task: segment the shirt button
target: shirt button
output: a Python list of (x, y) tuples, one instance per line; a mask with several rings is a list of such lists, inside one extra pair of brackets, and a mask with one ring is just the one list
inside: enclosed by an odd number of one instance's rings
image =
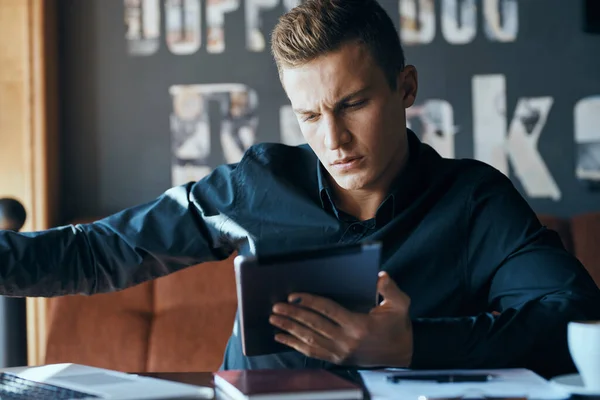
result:
[(360, 232), (361, 230), (359, 225), (353, 225), (352, 227), (352, 231), (356, 233)]

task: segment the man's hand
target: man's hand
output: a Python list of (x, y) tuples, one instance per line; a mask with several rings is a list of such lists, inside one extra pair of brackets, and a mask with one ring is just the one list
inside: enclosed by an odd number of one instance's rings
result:
[(297, 293), (290, 295), (287, 303), (279, 303), (274, 306), (270, 323), (288, 333), (276, 334), (275, 339), (279, 342), (285, 344), (310, 357), (320, 359), (340, 365), (405, 367), (409, 367), (412, 357), (412, 324), (408, 314), (410, 303), (409, 297), (401, 291), (387, 273), (380, 272), (378, 282), (378, 292), (384, 297), (384, 301), (371, 310), (369, 314), (352, 313), (331, 300), (309, 294)]

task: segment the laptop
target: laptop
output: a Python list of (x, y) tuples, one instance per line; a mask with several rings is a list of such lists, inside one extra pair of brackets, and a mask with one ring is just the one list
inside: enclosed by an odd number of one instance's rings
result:
[(35, 367), (17, 367), (0, 369), (0, 399), (58, 400), (63, 399), (117, 399), (121, 400), (134, 399), (144, 400), (148, 399), (212, 399), (215, 391), (209, 387), (197, 386), (99, 368), (77, 364), (64, 363), (62, 364), (51, 364)]

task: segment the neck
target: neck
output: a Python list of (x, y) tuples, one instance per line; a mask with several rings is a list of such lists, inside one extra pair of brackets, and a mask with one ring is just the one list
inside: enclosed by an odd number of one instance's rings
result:
[(374, 191), (362, 190), (360, 191), (345, 191), (337, 193), (335, 203), (338, 208), (362, 221), (374, 218), (378, 208), (388, 194), (380, 191)]
[(404, 143), (402, 147), (403, 151), (399, 152), (399, 157), (388, 165), (383, 174), (372, 184), (367, 187), (356, 190), (348, 190), (342, 188), (331, 178), (334, 194), (336, 207), (353, 216), (361, 220), (366, 220), (374, 218), (379, 207), (388, 195), (390, 191), (390, 186), (395, 179), (403, 170), (407, 163), (409, 154), (407, 143)]

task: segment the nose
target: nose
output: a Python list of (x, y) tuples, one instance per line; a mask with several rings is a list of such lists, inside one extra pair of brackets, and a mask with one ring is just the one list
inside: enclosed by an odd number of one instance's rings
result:
[(335, 150), (351, 141), (351, 135), (343, 121), (343, 120), (335, 115), (324, 115), (321, 127), (324, 143), (327, 149), (331, 150)]

